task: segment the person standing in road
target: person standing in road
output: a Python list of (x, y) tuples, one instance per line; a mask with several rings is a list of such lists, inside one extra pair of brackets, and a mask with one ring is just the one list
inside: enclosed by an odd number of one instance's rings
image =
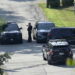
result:
[(32, 30), (32, 26), (30, 22), (28, 25), (27, 31), (28, 29), (28, 42), (32, 42), (32, 37), (31, 36)]

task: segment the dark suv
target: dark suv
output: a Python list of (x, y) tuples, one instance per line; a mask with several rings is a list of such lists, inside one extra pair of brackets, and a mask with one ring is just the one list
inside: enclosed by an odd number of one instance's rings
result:
[(75, 28), (68, 28), (62, 27), (64, 28), (53, 28), (48, 34), (47, 40), (52, 39), (66, 39), (69, 43), (70, 44), (75, 44)]
[(8, 23), (3, 26), (3, 31), (0, 36), (0, 40), (1, 44), (7, 44), (18, 43), (22, 43), (22, 33), (20, 31), (21, 27), (20, 29), (17, 24), (12, 22), (10, 23)]
[(47, 38), (48, 31), (49, 33), (51, 29), (55, 27), (55, 24), (51, 22), (37, 22), (34, 28), (33, 29), (33, 38), (36, 39), (37, 42), (46, 42)]
[(67, 41), (63, 39), (57, 39), (53, 40), (50, 40), (43, 48), (43, 59), (48, 61), (48, 64), (63, 63), (65, 63), (68, 57), (69, 58), (73, 59), (73, 54), (71, 49)]

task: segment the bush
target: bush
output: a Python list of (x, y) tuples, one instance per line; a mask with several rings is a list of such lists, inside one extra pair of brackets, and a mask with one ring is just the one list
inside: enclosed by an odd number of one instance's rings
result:
[(0, 75), (3, 75), (4, 72), (2, 68), (0, 68)]
[(9, 54), (10, 53), (6, 53), (1, 55), (0, 56), (0, 65), (3, 65), (4, 61), (8, 61), (6, 60), (11, 58)]
[(0, 21), (0, 34), (3, 30), (3, 25), (7, 23), (6, 22), (4, 18), (1, 18)]
[(50, 0), (50, 4), (51, 8), (55, 8), (60, 6), (60, 0)]
[[(4, 64), (5, 61), (6, 63), (7, 59), (10, 59), (11, 58), (9, 53), (4, 53), (6, 54), (1, 54), (0, 57), (0, 66)], [(4, 72), (2, 68), (0, 68), (0, 75), (3, 75), (3, 71)]]
[(72, 6), (74, 2), (74, 0), (62, 0), (62, 5), (65, 6)]
[(67, 67), (68, 66), (73, 66), (71, 67), (75, 66), (75, 60), (68, 58), (66, 62)]

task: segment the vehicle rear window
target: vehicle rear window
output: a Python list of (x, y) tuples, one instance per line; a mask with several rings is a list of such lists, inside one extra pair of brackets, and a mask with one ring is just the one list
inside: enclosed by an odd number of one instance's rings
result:
[(68, 49), (69, 51), (69, 46), (55, 46), (54, 45), (53, 50), (60, 49)]
[(53, 38), (59, 39), (64, 38), (68, 38), (72, 36), (75, 36), (75, 29), (54, 29), (54, 31), (53, 29), (51, 33)]

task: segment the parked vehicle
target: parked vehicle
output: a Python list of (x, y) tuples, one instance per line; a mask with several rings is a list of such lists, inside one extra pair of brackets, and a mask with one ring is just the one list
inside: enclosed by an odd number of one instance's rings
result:
[(48, 64), (52, 64), (61, 63), (66, 63), (67, 58), (69, 58), (73, 59), (73, 54), (71, 49), (68, 43), (65, 39), (57, 39), (53, 40), (50, 40), (43, 48), (43, 59), (48, 61)]
[(12, 22), (10, 23), (8, 23), (4, 25), (3, 30), (5, 30), (1, 33), (0, 38), (1, 45), (2, 44), (7, 44), (18, 43), (22, 43), (22, 34), (20, 30), (21, 29), (23, 28), (19, 28), (17, 24)]
[(48, 33), (51, 29), (55, 27), (55, 24), (51, 22), (37, 22), (34, 28), (33, 29), (33, 39), (36, 39), (37, 42), (46, 42)]
[(64, 28), (59, 27), (61, 28), (53, 28), (48, 34), (47, 40), (54, 39), (65, 39), (70, 43), (68, 44), (73, 44), (71, 45), (75, 44), (75, 28), (68, 28), (62, 27)]

